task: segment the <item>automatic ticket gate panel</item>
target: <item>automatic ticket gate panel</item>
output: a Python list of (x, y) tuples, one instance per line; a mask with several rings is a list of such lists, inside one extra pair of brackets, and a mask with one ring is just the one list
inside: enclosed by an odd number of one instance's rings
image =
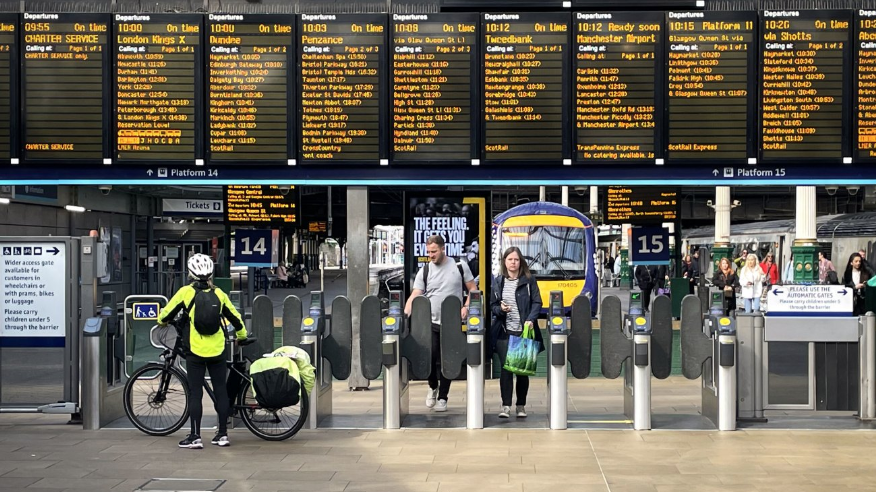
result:
[(332, 303), (332, 313), (329, 333), (323, 339), (323, 356), (331, 362), (332, 375), (339, 380), (346, 380), (350, 376), (352, 364), (352, 316), (350, 300), (343, 296), (337, 296)]
[(689, 295), (682, 300), (681, 327), (681, 350), (683, 375), (688, 379), (696, 379), (702, 376), (704, 362), (711, 356), (712, 348), (711, 338), (704, 332), (701, 300), (697, 296)]
[(257, 338), (257, 342), (246, 346), (242, 348), (242, 354), (252, 360), (260, 359), (263, 354), (273, 351), (274, 335), (273, 308), (273, 303), (269, 297), (265, 295), (258, 295), (253, 301), (251, 309), (252, 317), (248, 333)]
[(672, 346), (672, 302), (668, 296), (658, 296), (652, 301), (650, 315), (651, 337), (651, 373), (658, 379), (666, 379), (671, 374)]
[(568, 346), (568, 360), (573, 376), (578, 379), (583, 379), (589, 376), (591, 368), (592, 344), (592, 332), (591, 299), (583, 295), (578, 295), (573, 302), (571, 313), (571, 324), (567, 342)]
[(364, 298), (361, 305), (360, 314), (360, 341), (361, 367), (363, 377), (369, 380), (375, 380), (380, 377), (383, 367), (381, 354), (382, 350), (381, 315), (381, 303), (378, 297), (372, 295)]
[(450, 295), (441, 304), (441, 328), (440, 332), (442, 373), (445, 377), (452, 380), (458, 378), (462, 373), (462, 367), (467, 355), (467, 344), (466, 335), (462, 330), (461, 312), (462, 304), (459, 298)]
[(402, 338), (402, 356), (409, 361), (412, 379), (424, 380), (428, 378), (431, 372), (431, 351), (432, 341), (431, 318), (431, 303), (425, 296), (418, 296), (413, 300), (411, 314), (408, 326), (408, 336)]
[(297, 296), (291, 295), (286, 297), (283, 303), (282, 326), (282, 341), (283, 345), (292, 346), (299, 346), (301, 342), (302, 306), (301, 300)]
[(601, 367), (602, 373), (606, 378), (615, 379), (620, 376), (624, 361), (630, 356), (630, 339), (623, 333), (623, 318), (621, 300), (616, 296), (607, 296), (602, 300), (601, 310), (602, 316), (600, 333)]

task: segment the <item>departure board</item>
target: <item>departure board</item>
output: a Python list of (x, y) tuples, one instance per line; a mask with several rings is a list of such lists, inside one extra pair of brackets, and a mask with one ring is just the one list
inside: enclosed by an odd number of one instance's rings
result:
[(477, 29), (479, 16), (475, 13), (459, 14), (393, 14), (392, 33), (392, 152), (393, 162), (469, 161), (479, 155), (474, 142), (473, 114), (479, 115), (477, 98), (478, 48)]
[(854, 125), (855, 145), (855, 159), (861, 161), (871, 161), (876, 160), (876, 11), (870, 10), (859, 10), (856, 19), (855, 44), (856, 48), (856, 78), (853, 85), (855, 89)]
[(300, 132), (301, 137), (299, 158), (303, 162), (332, 162), (387, 164), (386, 139), (382, 134), (385, 125), (386, 89), (384, 63), (386, 46), (387, 16), (380, 14), (302, 14), (299, 19), (300, 51)]
[(851, 15), (849, 11), (813, 10), (789, 11), (768, 11), (763, 11), (761, 35), (762, 71), (760, 85), (762, 135), (760, 147), (761, 158), (765, 160), (794, 160), (831, 159), (838, 163), (846, 156), (851, 157), (845, 125), (847, 104), (845, 93), (847, 81), (846, 69), (852, 67), (848, 61), (851, 51), (849, 47)]
[(0, 14), (0, 159), (8, 163), (12, 159), (18, 157), (18, 103), (17, 99), (18, 91), (18, 40), (19, 18), (18, 14)]
[(621, 162), (653, 161), (663, 157), (661, 119), (663, 104), (663, 40), (664, 14), (660, 12), (576, 12), (576, 29), (575, 76), (576, 98), (575, 102), (576, 156), (578, 162), (608, 161)]
[(568, 52), (570, 44), (570, 15), (563, 13), (520, 13), (498, 14), (486, 13), (482, 18), (483, 88), (483, 110), (484, 118), (482, 128), (483, 158), (487, 161), (512, 161), (571, 164), (568, 122)]
[(733, 160), (745, 163), (749, 157), (754, 157), (753, 139), (756, 117), (755, 83), (757, 46), (755, 42), (756, 13), (752, 12), (699, 11), (695, 12), (669, 12), (667, 25), (668, 41), (668, 110), (666, 131), (668, 135), (667, 159)]
[(618, 224), (629, 223), (635, 225), (658, 224), (665, 222), (673, 222), (679, 218), (678, 188), (646, 187), (608, 187), (606, 195), (606, 224)]
[(225, 222), (229, 224), (255, 224), (280, 226), (285, 225), (293, 225), (297, 223), (298, 190), (293, 186), (284, 190), (276, 185), (234, 185), (225, 187)]
[(293, 30), (294, 15), (255, 15), (209, 14), (207, 110), (209, 143), (207, 149), (210, 162), (273, 162), (287, 164), (292, 157), (291, 115), (294, 111), (291, 87), (295, 79), (291, 77), (295, 67)]
[(108, 131), (109, 104), (107, 100), (109, 73), (109, 16), (101, 14), (45, 13), (25, 13), (21, 24), (23, 36), (22, 85), (23, 115), (22, 122), (23, 157), (27, 160), (66, 162), (71, 161), (101, 163), (110, 158)]
[(114, 33), (115, 37), (116, 111), (116, 155), (119, 162), (203, 164), (202, 152), (203, 144), (200, 123), (203, 73), (201, 48), (203, 16), (197, 15), (154, 14), (115, 14)]

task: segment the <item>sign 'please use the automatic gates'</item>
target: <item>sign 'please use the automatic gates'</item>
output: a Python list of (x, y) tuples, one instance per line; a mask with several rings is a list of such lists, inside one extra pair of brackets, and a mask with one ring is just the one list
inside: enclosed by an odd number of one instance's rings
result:
[(853, 289), (840, 285), (774, 285), (769, 287), (767, 303), (767, 307), (769, 315), (824, 316), (851, 315), (853, 311), (853, 300), (855, 293)]

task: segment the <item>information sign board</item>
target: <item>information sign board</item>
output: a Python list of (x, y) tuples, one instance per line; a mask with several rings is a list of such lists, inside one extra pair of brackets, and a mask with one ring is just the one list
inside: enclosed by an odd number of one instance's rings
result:
[(66, 307), (67, 286), (66, 243), (60, 242), (3, 242), (0, 246), (0, 280), (0, 305), (3, 311), (3, 321), (0, 325), (0, 337), (65, 337), (67, 324)]
[(619, 224), (630, 223), (635, 225), (658, 224), (665, 222), (673, 222), (678, 219), (679, 203), (677, 195), (679, 190), (673, 188), (651, 187), (608, 187), (606, 195), (606, 209), (605, 223), (612, 224)]
[(841, 315), (852, 315), (853, 308), (854, 289), (839, 285), (773, 285), (768, 289), (767, 305), (770, 314), (780, 314), (796, 313), (810, 315), (826, 314)]
[(225, 187), (225, 221), (232, 224), (255, 224), (281, 226), (287, 226), (296, 224), (298, 220), (298, 191), (294, 186), (287, 190), (281, 190), (279, 186), (273, 185), (233, 185)]

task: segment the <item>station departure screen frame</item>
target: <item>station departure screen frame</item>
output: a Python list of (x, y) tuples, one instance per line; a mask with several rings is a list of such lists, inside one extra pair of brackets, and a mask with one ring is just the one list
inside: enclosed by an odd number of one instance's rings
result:
[[(296, 41), (297, 20), (295, 14), (209, 14), (206, 19), (204, 41), (206, 90), (204, 95), (206, 109), (204, 118), (205, 154), (210, 165), (223, 166), (236, 164), (287, 165), (295, 158), (297, 92), (295, 88), (297, 80)], [(273, 80), (260, 81), (259, 77), (278, 78), (274, 73), (282, 70), (286, 71), (285, 90), (286, 106), (282, 118), (285, 129), (286, 148), (284, 156), (261, 158), (257, 156), (278, 152), (260, 150), (263, 146), (274, 147), (274, 143), (258, 143), (259, 139), (273, 139), (278, 131), (269, 126), (277, 124), (260, 121), (266, 117), (280, 122), (275, 112), (274, 96), (282, 91), (268, 90), (264, 86), (276, 85)], [(213, 64), (211, 58), (213, 54), (214, 38), (240, 38), (239, 42), (214, 44), (226, 48), (229, 43), (240, 50), (234, 53), (216, 52), (218, 56), (229, 55), (226, 65), (215, 68), (229, 70), (228, 74), (220, 74), (216, 76), (232, 80), (215, 81), (213, 77)], [(225, 106), (217, 106), (217, 128), (213, 127), (213, 83), (237, 88), (228, 90), (220, 88), (217, 92), (235, 93), (234, 97), (219, 97), (216, 101), (225, 101)], [(257, 141), (253, 143), (228, 143), (235, 149), (227, 152), (213, 151), (213, 137), (231, 140), (253, 138)], [(256, 112), (251, 114), (255, 121), (239, 121), (240, 109), (235, 103), (236, 99), (250, 100)], [(255, 26), (256, 32), (214, 32), (214, 25)], [(289, 37), (289, 43), (261, 42), (256, 40)], [(280, 58), (285, 54), (285, 67), (266, 66)], [(290, 33), (276, 32), (279, 26), (290, 26)], [(267, 25), (268, 32), (259, 32)], [(256, 54), (260, 55), (259, 59), (251, 59)], [(270, 60), (263, 60), (261, 56), (268, 56)], [(234, 113), (220, 113), (229, 109)], [(256, 158), (248, 157), (254, 153)]]
[[(29, 164), (104, 164), (112, 156), (110, 120), (112, 103), (109, 99), (111, 87), (111, 49), (112, 19), (110, 14), (98, 13), (26, 13), (21, 16), (18, 31), (20, 35), (20, 109), (20, 157)], [(28, 121), (39, 122), (32, 117), (41, 113), (28, 106), (29, 89), (37, 90), (38, 81), (33, 79), (41, 75), (28, 75), (26, 44), (40, 45), (49, 48), (53, 45), (64, 46), (66, 51), (72, 43), (66, 40), (66, 35), (104, 35), (105, 42), (99, 44), (101, 51), (90, 51), (80, 46), (77, 51), (72, 51), (74, 58), (85, 62), (81, 57), (95, 52), (103, 54), (101, 62), (102, 67), (101, 122), (101, 151), (84, 151), (95, 155), (77, 158), (76, 141), (47, 143), (51, 147), (28, 150), (28, 144), (44, 144), (48, 142), (28, 142)], [(47, 93), (54, 93), (54, 104), (43, 109), (43, 125), (48, 120), (62, 125), (44, 129), (55, 133), (51, 137), (58, 138), (63, 137), (76, 138), (70, 133), (82, 131), (82, 116), (72, 110), (79, 105), (76, 97), (71, 97), (71, 85), (78, 82), (64, 78), (68, 75), (56, 73), (59, 68), (55, 63), (63, 63), (69, 60), (49, 60), (48, 67), (32, 67), (33, 70), (47, 70), (51, 72), (44, 81), (39, 81), (44, 85), (57, 84), (56, 88), (47, 87), (40, 90)], [(54, 40), (27, 42), (28, 25), (33, 25), (34, 34), (57, 34), (61, 36), (61, 40)], [(52, 25), (71, 24), (71, 29), (62, 32), (50, 31)], [(105, 25), (106, 31), (92, 30), (90, 24)], [(96, 135), (83, 135), (98, 140)], [(40, 152), (47, 152), (46, 157), (40, 157)], [(81, 30), (77, 30), (76, 24), (83, 26)], [(72, 151), (65, 146), (73, 144)], [(61, 114), (69, 116), (55, 118)], [(53, 150), (54, 145), (61, 146)], [(34, 95), (39, 99), (43, 97)]]
[[(0, 108), (6, 105), (9, 118), (5, 121), (0, 121), (0, 140), (5, 137), (5, 142), (0, 141), (0, 152), (2, 152), (3, 145), (8, 145), (8, 151), (0, 153), (0, 165), (9, 164), (20, 156), (20, 95), (19, 91), (20, 85), (19, 72), (20, 74), (19, 54), (21, 23), (21, 15), (14, 13), (0, 13), (0, 24), (10, 24), (15, 27), (13, 31), (0, 31), (0, 41), (5, 36), (9, 36), (9, 50), (4, 53), (0, 53), (0, 58), (8, 55), (7, 72), (6, 77), (0, 81), (0, 94), (7, 92), (6, 96), (0, 100)], [(4, 46), (8, 43), (0, 42), (0, 46)]]
[[(298, 16), (296, 51), (297, 69), (298, 138), (296, 143), (297, 163), (305, 165), (324, 165), (339, 164), (357, 166), (389, 165), (389, 128), (388, 115), (389, 93), (388, 66), (390, 58), (388, 54), (390, 21), (388, 14), (302, 14)], [(306, 73), (311, 69), (303, 67), (303, 55), (320, 54), (316, 52), (303, 53), (307, 46), (314, 48), (318, 46), (331, 48), (330, 54), (337, 53), (336, 48), (342, 51), (350, 46), (370, 46), (350, 43), (351, 39), (358, 35), (372, 37), (380, 34), (383, 39), (378, 46), (377, 77), (379, 87), (376, 88), (378, 105), (376, 111), (378, 117), (377, 134), (377, 151), (375, 156), (367, 158), (318, 157), (305, 157), (309, 150), (305, 151), (304, 134), (308, 131), (305, 112), (307, 99), (328, 99), (324, 96), (309, 98), (304, 97), (305, 77), (318, 75), (326, 79), (336, 79), (353, 76), (358, 78), (365, 75), (345, 74), (362, 66), (350, 67), (333, 59), (327, 68), (324, 63), (318, 74)], [(329, 140), (323, 144), (332, 146), (334, 138), (348, 138), (347, 130), (358, 132), (370, 130), (367, 122), (360, 119), (357, 128), (346, 127), (333, 129), (320, 135), (311, 135)], [(375, 92), (375, 88), (361, 87), (368, 84), (343, 80), (314, 83), (326, 89), (312, 89), (326, 91), (346, 91), (347, 87), (333, 88), (330, 84), (349, 85), (350, 92)], [(305, 43), (304, 36), (318, 38), (342, 37), (342, 42)], [(382, 25), (382, 33), (367, 32), (366, 25)], [(327, 32), (305, 27), (309, 24), (326, 24)], [(333, 29), (346, 24), (350, 32), (335, 33)], [(323, 116), (350, 116), (344, 112), (330, 113), (323, 112)], [(348, 122), (348, 119), (339, 120), (329, 119), (318, 123)], [(360, 135), (354, 135), (352, 143), (336, 145), (364, 145), (354, 141)], [(352, 33), (353, 25), (363, 28), (361, 32)], [(346, 153), (356, 153), (354, 148)], [(331, 67), (331, 74), (324, 70)], [(333, 63), (343, 67), (332, 67)], [(339, 154), (343, 155), (345, 151), (341, 149)], [(366, 51), (365, 55), (375, 53)], [(351, 95), (349, 99), (357, 99)], [(339, 135), (338, 130), (344, 130)]]
[[(479, 38), (481, 67), (479, 77), (481, 86), (480, 164), (557, 166), (562, 165), (571, 165), (572, 151), (571, 107), (573, 102), (570, 79), (573, 75), (570, 53), (572, 49), (572, 15), (566, 12), (505, 12), (499, 13), (482, 13)], [(550, 108), (543, 103), (543, 92), (550, 92), (551, 87), (540, 87), (541, 79), (530, 80), (531, 73), (514, 74), (515, 69), (537, 69), (538, 57), (527, 60), (520, 59), (518, 67), (509, 66), (498, 68), (503, 71), (495, 76), (487, 74), (486, 54), (501, 54), (501, 52), (488, 52), (487, 36), (526, 38), (529, 34), (555, 36), (565, 34), (566, 39), (562, 59), (562, 74), (560, 78), (560, 145), (556, 152), (558, 156), (545, 157), (545, 148), (531, 148), (534, 140), (521, 137), (532, 137), (534, 132), (539, 132), (548, 122), (534, 120), (537, 124), (532, 128), (520, 130), (512, 128), (505, 130), (505, 142), (492, 144), (489, 135), (493, 130), (486, 119), (490, 108), (505, 107), (503, 100), (518, 101), (528, 93), (535, 93), (534, 98), (525, 97), (531, 102), (521, 107), (533, 106), (543, 111)], [(488, 106), (487, 91), (488, 77), (497, 78), (496, 83), (511, 86), (498, 106)], [(544, 46), (554, 44), (541, 42), (533, 38), (534, 43), (518, 42), (498, 42), (492, 44), (516, 47), (529, 45)], [(501, 151), (507, 150), (509, 157), (488, 157), (493, 145)], [(533, 31), (516, 32), (514, 26), (533, 24)], [(565, 23), (565, 32), (553, 31), (553, 24)], [(514, 121), (497, 121), (492, 123), (506, 125), (518, 123)], [(511, 150), (513, 146), (527, 148), (527, 151)], [(541, 25), (544, 31), (535, 31), (535, 25)], [(515, 90), (512, 86), (522, 86), (523, 90)], [(530, 113), (513, 113), (528, 116)], [(551, 130), (546, 130), (547, 134), (551, 136)]]
[[(757, 156), (758, 128), (758, 86), (760, 34), (758, 13), (754, 11), (714, 11), (707, 10), (690, 12), (701, 17), (674, 17), (670, 14), (684, 14), (689, 12), (667, 12), (666, 29), (666, 84), (667, 90), (664, 129), (667, 161), (676, 164), (691, 164), (700, 165), (705, 160), (716, 165), (737, 164), (747, 164), (749, 159)], [(744, 155), (736, 157), (709, 157), (711, 150), (696, 151), (692, 148), (673, 150), (672, 99), (668, 94), (675, 89), (672, 79), (675, 74), (670, 64), (673, 45), (680, 42), (671, 36), (692, 36), (697, 39), (682, 42), (684, 44), (693, 43), (701, 46), (702, 51), (722, 54), (739, 52), (738, 45), (747, 43), (745, 95), (746, 103), (744, 118), (739, 126), (746, 128)], [(701, 77), (690, 82), (703, 84), (702, 88), (681, 88), (685, 91), (727, 91), (728, 97), (738, 97), (729, 94), (732, 90), (725, 81), (708, 77), (734, 75), (732, 72), (736, 65), (722, 66), (722, 58), (701, 57), (689, 59), (699, 63), (691, 66), (690, 77)], [(690, 124), (695, 140), (697, 132), (713, 130), (716, 138), (720, 140), (722, 131), (726, 131), (724, 112), (717, 108), (711, 115), (705, 112), (700, 115), (701, 121), (696, 121), (696, 117), (681, 122)], [(716, 41), (702, 37), (706, 31), (702, 25), (708, 22), (715, 23), (739, 23), (742, 31), (707, 31), (717, 37)], [(673, 30), (673, 23), (695, 23), (691, 33)], [(720, 108), (720, 105), (709, 104), (710, 96), (698, 96), (689, 100), (698, 99), (702, 102), (693, 106)], [(750, 41), (744, 41), (747, 21), (751, 23)], [(702, 49), (704, 44), (709, 44), (711, 48)], [(697, 66), (701, 69), (699, 74), (695, 70)], [(703, 67), (702, 63), (714, 63)], [(712, 69), (707, 74), (704, 69)], [(719, 145), (717, 152), (722, 152)]]
[[(476, 12), (432, 14), (393, 14), (391, 21), (391, 56), (388, 60), (391, 109), (391, 116), (388, 126), (390, 133), (390, 153), (392, 165), (420, 165), (434, 163), (470, 164), (472, 159), (479, 159), (479, 130), (482, 117), (480, 102), (481, 97), (480, 84), (480, 15)], [(448, 154), (466, 154), (457, 143), (416, 143), (419, 138), (433, 138), (439, 141), (447, 139), (455, 141), (460, 130), (455, 127), (460, 126), (455, 117), (464, 115), (464, 111), (440, 113), (436, 110), (441, 106), (441, 97), (451, 93), (445, 86), (463, 82), (454, 82), (451, 78), (464, 76), (456, 73), (463, 64), (459, 63), (445, 67), (439, 65), (444, 57), (466, 54), (470, 57), (468, 78), (464, 82), (468, 88), (468, 130), (469, 148), (466, 157), (444, 157)], [(396, 117), (408, 117), (407, 121), (416, 133), (413, 144), (402, 144), (417, 147), (412, 151), (399, 151), (396, 147)], [(406, 55), (417, 64), (411, 72), (430, 72), (416, 75), (396, 75), (396, 55)], [(404, 98), (418, 112), (402, 111), (396, 98), (397, 85), (408, 85), (413, 96)], [(398, 31), (397, 25), (441, 25), (444, 30), (436, 32), (424, 32), (419, 29), (415, 32)], [(434, 63), (417, 59), (419, 54), (434, 54)], [(416, 53), (395, 51), (401, 46), (423, 50)], [(474, 26), (474, 32), (460, 31), (462, 26)], [(434, 98), (425, 97), (428, 92), (441, 94)], [(437, 41), (426, 43), (424, 39), (431, 36)], [(420, 124), (428, 125), (433, 124), (434, 128), (420, 128)], [(428, 100), (435, 101), (434, 106), (426, 106)], [(441, 135), (445, 131), (453, 132), (451, 136)], [(437, 40), (453, 40), (453, 43), (444, 43)], [(470, 52), (459, 49), (470, 46)], [(427, 63), (429, 68), (418, 70)], [(447, 121), (447, 117), (454, 117), (453, 121)], [(446, 83), (440, 77), (448, 77)], [(454, 100), (461, 100), (455, 94)], [(448, 24), (453, 30), (447, 31)], [(440, 70), (440, 74), (432, 72)]]
[[(176, 157), (178, 151), (169, 149), (157, 152), (161, 154), (171, 154), (175, 157), (157, 156), (150, 150), (139, 152), (128, 152), (128, 157), (120, 157), (118, 133), (120, 130), (117, 125), (119, 121), (118, 103), (114, 105), (116, 115), (114, 127), (115, 135), (114, 162), (127, 165), (145, 165), (160, 164), (174, 166), (184, 166), (199, 165), (204, 162), (204, 148), (206, 143), (205, 126), (205, 90), (204, 75), (209, 69), (205, 64), (204, 52), (206, 16), (198, 14), (147, 13), (149, 14), (115, 14), (112, 31), (116, 41), (113, 45), (115, 53), (113, 60), (113, 90), (114, 100), (118, 101), (119, 83), (118, 63), (119, 43), (132, 46), (143, 45), (147, 47), (145, 53), (150, 54), (149, 47), (160, 46), (153, 42), (152, 33), (120, 32), (118, 26), (125, 24), (141, 24), (145, 27), (154, 25), (159, 26), (175, 25), (179, 31), (162, 33), (163, 37), (175, 36), (175, 41), (166, 45), (179, 46), (179, 36), (198, 37), (198, 45), (194, 51), (193, 94), (193, 149), (191, 157)], [(178, 95), (179, 91), (174, 88), (169, 89), (161, 86), (171, 84), (155, 82), (144, 92), (168, 92), (166, 99), (176, 99), (171, 95)], [(119, 34), (131, 36), (137, 35), (146, 37), (150, 40), (146, 43), (140, 42), (118, 43)], [(163, 117), (164, 113), (160, 112), (162, 107), (172, 108), (169, 104), (156, 106), (156, 113), (145, 115)], [(183, 25), (198, 26), (197, 32), (185, 32), (179, 27)], [(174, 130), (174, 122), (179, 120), (162, 119), (170, 126), (164, 129)], [(139, 18), (148, 18), (148, 20), (133, 20), (128, 22), (121, 20), (128, 17)], [(161, 71), (147, 74), (147, 78), (153, 76), (162, 77)], [(164, 60), (147, 59), (146, 62)], [(181, 133), (180, 138), (186, 138), (185, 133)], [(175, 113), (167, 113), (169, 117), (173, 117)], [(171, 55), (178, 53), (164, 53)]]
[[(853, 62), (852, 38), (854, 17), (851, 10), (763, 10), (759, 16), (759, 33), (760, 37), (758, 87), (757, 93), (759, 102), (757, 151), (759, 163), (793, 163), (842, 164), (847, 157), (852, 157), (851, 108), (852, 93), (851, 89)], [(825, 73), (817, 62), (817, 56), (801, 55), (799, 51), (810, 51), (809, 42), (818, 43), (842, 42), (842, 103), (838, 123), (840, 131), (838, 156), (813, 155), (819, 153), (823, 143), (817, 135), (818, 128), (812, 123), (806, 125), (804, 121), (814, 115), (819, 122), (817, 111), (824, 111), (824, 102), (820, 98), (831, 95), (819, 91), (817, 87), (794, 87), (794, 83), (808, 83), (807, 75)], [(787, 119), (781, 118), (775, 125), (765, 125), (764, 76), (767, 43), (791, 44), (795, 53), (788, 59), (792, 62), (778, 67), (795, 67), (794, 72), (779, 72), (797, 76), (789, 88), (777, 88), (776, 92), (788, 92), (807, 91), (808, 100), (796, 103), (797, 109), (785, 109), (781, 106), (795, 106), (794, 102), (770, 102), (776, 113), (789, 115)], [(784, 132), (790, 129), (807, 131), (814, 127), (816, 131), (814, 141), (806, 142), (807, 134), (794, 132), (794, 134), (782, 133), (776, 135), (784, 137), (803, 136), (804, 149), (792, 151), (785, 149), (763, 149), (766, 143), (793, 145), (798, 142), (764, 142), (766, 129), (776, 128)], [(842, 41), (828, 41), (804, 38), (813, 33), (832, 33), (832, 31), (818, 30), (815, 25), (806, 29), (800, 28), (799, 23), (808, 21), (823, 22), (825, 28), (831, 28), (831, 19), (847, 22), (845, 37)], [(814, 58), (815, 71), (801, 65), (800, 59)], [(783, 33), (770, 40), (769, 30)], [(782, 155), (765, 155), (765, 152), (780, 152)], [(776, 95), (777, 100), (787, 99), (782, 95)], [(813, 79), (813, 86), (819, 83), (820, 79)], [(797, 124), (792, 120), (802, 120), (801, 124)], [(790, 23), (784, 28), (786, 20)]]
[[(854, 162), (871, 164), (876, 163), (876, 11), (868, 10), (857, 10), (854, 17), (853, 44), (855, 48), (853, 68), (854, 78), (851, 83), (853, 104), (852, 117)], [(869, 68), (866, 72), (861, 72), (862, 52), (869, 52), (869, 63), (863, 64)], [(870, 123), (865, 125), (869, 130), (867, 138), (862, 138), (862, 121)], [(863, 90), (868, 92), (862, 97)], [(869, 47), (862, 47), (865, 42)], [(859, 84), (867, 84), (864, 88)], [(865, 75), (870, 78), (861, 77)]]
[[(577, 12), (573, 19), (574, 35), (573, 76), (568, 82), (576, 87), (573, 104), (575, 110), (574, 133), (574, 162), (580, 165), (614, 163), (619, 164), (654, 164), (656, 159), (663, 159), (665, 153), (663, 118), (666, 97), (665, 56), (666, 28), (664, 11), (646, 11), (642, 12)], [(617, 124), (616, 128), (594, 129), (599, 132), (611, 133), (612, 142), (589, 142), (584, 129), (578, 127), (578, 109), (601, 107), (607, 109), (626, 105), (634, 110), (615, 118), (609, 109), (609, 120), (598, 123)], [(648, 52), (636, 50), (638, 36), (649, 36), (641, 27), (659, 25), (659, 32), (654, 35), (653, 52), (653, 71), (649, 75), (646, 68), (640, 77), (651, 77), (654, 82), (631, 80), (635, 76), (628, 73), (630, 64), (647, 60), (629, 59), (625, 57)], [(627, 132), (642, 132), (650, 129), (640, 127), (648, 124), (644, 105), (631, 101), (625, 104), (624, 98), (637, 99), (631, 92), (641, 92), (653, 90), (653, 103), (650, 122), (654, 123), (651, 138), (623, 135)], [(578, 80), (580, 65), (593, 62), (596, 73), (583, 75), (597, 79), (592, 82), (588, 81), (584, 85), (593, 87), (591, 95), (578, 96)], [(579, 42), (586, 35), (608, 38), (618, 36), (619, 40), (597, 40), (585, 43)], [(615, 68), (600, 66), (609, 61), (612, 55), (621, 57)], [(588, 99), (593, 93), (602, 96), (594, 99), (600, 104), (578, 105)], [(590, 149), (591, 157), (582, 155), (588, 144), (604, 146)], [(579, 29), (583, 23), (593, 24), (594, 31), (583, 31)], [(654, 154), (649, 156), (647, 147), (634, 147), (650, 144)], [(622, 30), (613, 29), (610, 24), (625, 26)], [(582, 51), (585, 45), (597, 51)], [(589, 56), (590, 60), (579, 60), (579, 56)], [(640, 125), (622, 129), (620, 125)], [(639, 87), (629, 87), (635, 83)]]

